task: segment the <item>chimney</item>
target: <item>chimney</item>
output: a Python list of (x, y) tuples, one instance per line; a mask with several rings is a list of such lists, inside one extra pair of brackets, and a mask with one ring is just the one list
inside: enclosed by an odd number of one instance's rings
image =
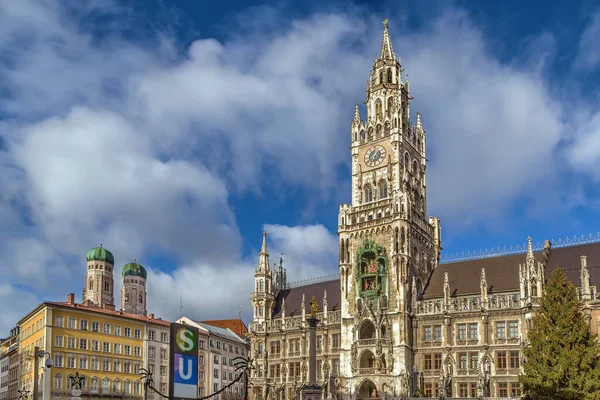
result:
[(155, 314), (151, 313), (147, 316), (151, 319), (154, 319), (154, 315)]
[(70, 305), (74, 305), (75, 301), (74, 297), (74, 293), (69, 293), (68, 296), (68, 304)]

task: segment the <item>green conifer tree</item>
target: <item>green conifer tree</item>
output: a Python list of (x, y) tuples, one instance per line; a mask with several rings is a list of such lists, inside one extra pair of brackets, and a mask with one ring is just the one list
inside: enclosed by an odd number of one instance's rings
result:
[(524, 375), (520, 376), (520, 380), (526, 400), (600, 400), (600, 366), (599, 347), (584, 318), (574, 285), (568, 280), (564, 271), (558, 267), (550, 275), (540, 302), (540, 307), (533, 319), (533, 326), (528, 335), (530, 344), (525, 350)]

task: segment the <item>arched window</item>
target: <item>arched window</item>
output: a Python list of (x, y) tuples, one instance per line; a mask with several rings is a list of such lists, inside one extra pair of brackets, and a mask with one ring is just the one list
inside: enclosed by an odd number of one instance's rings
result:
[(110, 282), (106, 281), (104, 283), (105, 288), (104, 286), (104, 290), (108, 292), (110, 290), (109, 287), (109, 283)]
[(377, 120), (381, 120), (383, 117), (382, 108), (382, 104), (381, 99), (377, 99), (375, 104), (376, 118)]
[(129, 294), (127, 291), (125, 294), (125, 302), (129, 302)]
[(384, 78), (383, 71), (380, 71), (379, 76), (379, 83), (382, 84), (384, 82), (383, 79)]
[(263, 306), (259, 306), (259, 316), (261, 316), (262, 317), (264, 313), (264, 308)]
[(90, 276), (88, 288), (89, 290), (93, 290), (93, 278), (91, 277)]
[(140, 384), (139, 380), (135, 380), (137, 381), (134, 381), (134, 394), (139, 394), (140, 392)]
[(124, 381), (124, 393), (128, 394), (131, 393), (131, 382), (129, 380), (125, 380), (127, 381)]
[(416, 179), (420, 179), (419, 168), (418, 164), (416, 160), (414, 160), (413, 163), (412, 172), (414, 176)]
[(112, 389), (113, 393), (119, 393), (121, 390), (121, 383), (119, 379), (115, 379), (113, 382), (113, 384)]
[(389, 69), (387, 71), (387, 81), (388, 83), (392, 83), (392, 71), (393, 70)]
[(373, 192), (371, 186), (367, 184), (368, 185), (365, 185), (364, 193), (365, 197), (364, 202), (372, 202), (373, 200)]
[(264, 291), (264, 281), (262, 280), (260, 280), (259, 285), (259, 290), (260, 292)]
[(387, 183), (385, 180), (381, 180), (379, 183), (379, 198), (382, 199), (387, 198), (388, 194), (388, 190)]
[(109, 378), (104, 378), (102, 381), (102, 392), (105, 393), (109, 393), (110, 389), (110, 382)]
[(410, 162), (408, 153), (405, 153), (404, 156), (404, 166), (407, 171), (410, 171)]
[(92, 377), (90, 383), (90, 391), (94, 393), (97, 393), (98, 391), (98, 378), (94, 377)]
[(54, 388), (57, 389), (62, 389), (63, 379), (61, 374), (56, 374), (54, 377)]
[(391, 97), (388, 98), (387, 107), (387, 116), (391, 118), (393, 106), (393, 98)]
[(143, 303), (143, 295), (141, 294), (139, 294), (139, 302), (140, 304)]

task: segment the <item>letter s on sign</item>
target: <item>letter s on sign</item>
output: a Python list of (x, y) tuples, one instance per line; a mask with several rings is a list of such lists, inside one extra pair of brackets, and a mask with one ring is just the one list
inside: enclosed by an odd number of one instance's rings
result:
[(182, 351), (186, 352), (193, 351), (195, 343), (194, 342), (194, 336), (193, 332), (185, 328), (181, 328), (177, 333), (176, 342), (178, 346)]

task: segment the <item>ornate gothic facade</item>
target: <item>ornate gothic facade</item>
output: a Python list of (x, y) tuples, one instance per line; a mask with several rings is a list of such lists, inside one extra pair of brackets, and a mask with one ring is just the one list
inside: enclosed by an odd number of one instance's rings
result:
[(545, 276), (560, 264), (577, 286), (594, 330), (598, 328), (596, 290), (590, 278), (588, 262), (600, 266), (600, 244), (596, 243), (553, 249), (547, 240), (542, 251), (535, 252), (530, 241), (525, 253), (483, 258), (451, 263), (440, 263), (441, 230), (438, 218), (426, 216), (426, 136), (419, 112), (414, 125), (410, 121), (410, 84), (402, 75), (402, 65), (393, 50), (385, 20), (382, 46), (367, 83), (367, 120), (361, 119), (357, 103), (351, 127), (352, 203), (341, 205), (338, 218), (339, 252), (339, 279), (290, 288), (282, 265), (270, 267), (265, 233), (255, 277), (255, 290), (251, 296), (255, 317), (250, 325), (251, 351), (258, 365), (252, 373), (249, 390), (254, 399), (296, 399), (308, 376), (308, 330), (306, 307), (313, 295), (320, 301), (317, 343), (317, 378), (324, 387), (323, 398), (330, 394), (367, 398), (413, 394), (417, 389), (429, 396), (441, 395), (463, 397), (520, 395), (518, 377), (530, 322), (543, 290)]

